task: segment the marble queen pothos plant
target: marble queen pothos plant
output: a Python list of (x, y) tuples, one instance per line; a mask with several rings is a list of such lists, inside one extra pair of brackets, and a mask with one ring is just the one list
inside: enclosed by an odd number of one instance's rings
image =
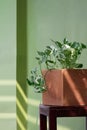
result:
[(31, 70), (31, 74), (29, 78), (27, 78), (27, 81), (29, 85), (34, 87), (35, 92), (39, 93), (43, 92), (47, 90), (47, 85), (46, 87), (45, 79), (42, 73), (42, 67), (44, 64), (45, 68), (45, 69), (49, 70), (47, 71), (54, 69), (60, 69), (58, 68), (65, 69), (63, 68), (70, 69), (82, 68), (83, 66), (83, 64), (78, 62), (79, 58), (81, 55), (83, 50), (87, 48), (85, 44), (84, 43), (80, 43), (75, 41), (73, 42), (69, 42), (65, 37), (63, 41), (64, 42), (62, 42), (51, 40), (54, 44), (49, 46), (45, 46), (47, 47), (43, 50), (45, 51), (37, 51), (38, 56), (36, 58), (37, 61), (39, 66), (39, 70), (38, 68), (33, 68), (35, 69)]

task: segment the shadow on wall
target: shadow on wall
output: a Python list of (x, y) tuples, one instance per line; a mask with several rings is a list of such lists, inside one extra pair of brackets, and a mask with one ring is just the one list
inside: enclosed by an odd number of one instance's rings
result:
[(26, 8), (27, 4), (27, 0), (18, 0), (17, 3), (17, 68), (16, 72), (17, 76), (16, 75), (17, 79), (17, 84), (16, 93), (17, 99), (16, 103), (17, 103), (16, 107), (17, 113), (17, 130), (26, 130), (27, 128), (27, 119), (28, 121), (27, 112), (27, 87), (26, 83), (27, 69), (27, 34), (26, 36), (27, 28), (27, 6)]

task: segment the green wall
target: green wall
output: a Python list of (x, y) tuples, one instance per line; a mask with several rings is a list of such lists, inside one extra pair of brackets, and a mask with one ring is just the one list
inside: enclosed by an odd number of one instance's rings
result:
[[(28, 72), (28, 74), (30, 70), (37, 65), (35, 58), (37, 50), (43, 50), (43, 49), (47, 44), (51, 44), (50, 39), (52, 39), (62, 41), (64, 37), (67, 37), (70, 41), (74, 41), (75, 40), (81, 42), (87, 43), (87, 2), (86, 0), (27, 0), (27, 37), (28, 47), (27, 51), (28, 57), (27, 56), (28, 63), (27, 61)], [(28, 95), (29, 99), (28, 111), (29, 117), (28, 129), (31, 130), (37, 130), (39, 129), (39, 125), (38, 106), (41, 101), (41, 95), (39, 94), (35, 94), (32, 89), (33, 88), (29, 87)], [(58, 119), (59, 130), (85, 130), (85, 118), (60, 118), (62, 119)], [(87, 51), (86, 52), (85, 51), (80, 59), (84, 64), (84, 68), (87, 68), (87, 60), (84, 59), (86, 59)]]
[(26, 84), (27, 72), (27, 33), (26, 35), (27, 31), (27, 1), (25, 0), (17, 0), (17, 60), (16, 77), (17, 83), (16, 87), (17, 85), (16, 93), (17, 101), (16, 99), (17, 106), (16, 104), (17, 120), (17, 130), (27, 130), (27, 121), (28, 117), (27, 112), (27, 105), (28, 107), (27, 102), (28, 104), (27, 95), (27, 88)]
[(16, 130), (16, 0), (0, 0), (0, 130)]

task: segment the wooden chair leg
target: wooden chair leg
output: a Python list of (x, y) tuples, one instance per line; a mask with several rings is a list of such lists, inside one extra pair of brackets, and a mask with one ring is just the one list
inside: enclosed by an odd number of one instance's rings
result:
[(56, 123), (57, 123), (55, 115), (54, 117), (53, 114), (48, 116), (50, 117), (48, 118), (49, 120), (49, 130), (57, 130), (57, 126)]
[(41, 114), (40, 115), (40, 130), (47, 130), (47, 117)]
[(87, 116), (86, 118), (86, 130), (87, 130)]

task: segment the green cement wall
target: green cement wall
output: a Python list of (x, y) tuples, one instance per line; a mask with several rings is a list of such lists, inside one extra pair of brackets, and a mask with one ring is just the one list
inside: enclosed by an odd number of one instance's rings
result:
[[(64, 37), (71, 41), (76, 41), (83, 42), (87, 44), (87, 35), (86, 37), (87, 31), (87, 25), (86, 27), (87, 21), (87, 9), (86, 4), (87, 6), (87, 1), (85, 0), (65, 0), (67, 1), (61, 0), (18, 0), (17, 3), (17, 130), (39, 130), (39, 111), (38, 107), (41, 102), (41, 94), (38, 94), (34, 93), (32, 88), (30, 87), (29, 86), (27, 90), (26, 79), (31, 69), (37, 65), (35, 58), (38, 49), (39, 50), (43, 50), (44, 48), (47, 44), (52, 44), (49, 39), (52, 39), (62, 41)], [(83, 117), (81, 118), (64, 118), (58, 119), (58, 130), (85, 130), (85, 118)], [(84, 68), (87, 68), (87, 63), (86, 59), (87, 51), (82, 53), (82, 57), (81, 55), (80, 61), (82, 61), (84, 65)], [(28, 103), (27, 100), (27, 96), (28, 98)]]
[[(37, 50), (43, 50), (44, 47), (48, 44), (53, 44), (50, 42), (50, 38), (51, 39), (62, 41), (64, 37), (66, 37), (71, 41), (75, 41), (83, 42), (87, 44), (87, 1), (85, 0), (81, 1), (83, 0), (28, 0), (27, 3), (27, 42), (28, 46), (27, 51), (27, 60), (28, 74), (30, 70), (37, 65), (35, 58)], [(29, 117), (28, 130), (39, 130), (39, 125), (38, 106), (41, 101), (41, 95), (39, 94), (35, 94), (32, 89), (33, 88), (29, 87), (28, 94), (29, 101), (28, 110)], [(59, 126), (58, 130), (85, 130), (85, 118), (60, 118), (62, 119), (58, 119), (58, 126)], [(80, 59), (84, 64), (84, 68), (87, 68), (87, 61), (86, 59), (87, 51), (85, 52), (83, 52), (83, 54), (81, 58)]]
[(16, 0), (0, 0), (0, 130), (16, 130)]

